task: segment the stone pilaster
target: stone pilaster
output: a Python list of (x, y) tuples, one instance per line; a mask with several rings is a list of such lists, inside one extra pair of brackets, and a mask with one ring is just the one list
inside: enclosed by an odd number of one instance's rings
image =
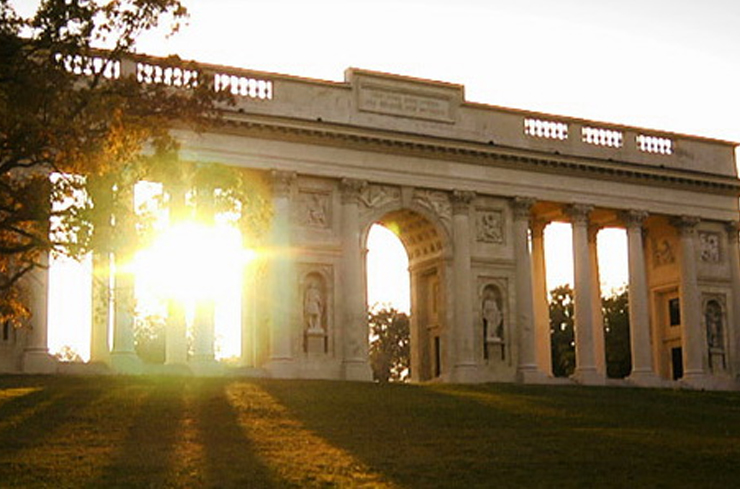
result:
[(516, 322), (518, 333), (518, 349), (517, 376), (519, 381), (529, 383), (545, 382), (547, 376), (539, 370), (536, 358), (535, 313), (532, 262), (529, 250), (529, 229), (531, 213), (531, 208), (534, 203), (534, 199), (522, 197), (517, 197), (512, 201), (513, 215), (513, 240), (516, 269), (515, 287), (516, 293)]
[(373, 379), (368, 359), (368, 339), (367, 310), (365, 292), (365, 281), (363, 271), (363, 258), (359, 217), (359, 200), (360, 194), (367, 182), (353, 179), (343, 179), (340, 184), (342, 211), (342, 279), (344, 298), (344, 311), (343, 338), (344, 342), (343, 375), (346, 380), (359, 380), (368, 381)]
[(732, 295), (732, 322), (728, 322), (729, 327), (730, 349), (730, 364), (733, 366), (732, 371), (735, 378), (740, 378), (740, 251), (738, 243), (738, 234), (740, 227), (738, 221), (730, 221), (726, 225), (728, 240), (728, 259), (731, 273)]
[(30, 272), (23, 278), (24, 284), (29, 292), (30, 300), (29, 306), (31, 315), (29, 327), (26, 336), (26, 343), (23, 355), (23, 372), (28, 373), (48, 374), (56, 372), (57, 362), (48, 352), (48, 308), (49, 286), (49, 272), (48, 268), (49, 258), (47, 252), (42, 252), (39, 258), (39, 266)]
[(605, 342), (604, 324), (602, 308), (597, 239), (601, 227), (596, 225), (589, 225), (588, 230), (588, 239), (589, 257), (591, 269), (591, 292), (592, 326), (594, 346), (594, 359), (597, 372), (606, 378), (606, 365)]
[(593, 324), (593, 275), (589, 250), (588, 237), (589, 214), (592, 210), (592, 206), (577, 204), (569, 207), (568, 212), (571, 219), (573, 234), (574, 275), (575, 282), (574, 289), (575, 296), (574, 301), (575, 315), (574, 322), (576, 349), (576, 367), (573, 379), (585, 384), (604, 384), (605, 378), (597, 370), (594, 352)]
[(292, 348), (293, 327), (291, 320), (296, 301), (294, 265), (291, 250), (290, 218), (291, 214), (291, 192), (296, 176), (295, 172), (283, 171), (272, 171), (271, 176), (273, 203), (273, 219), (270, 233), (271, 261), (269, 268), (269, 305), (271, 322), (270, 327), (270, 352), (267, 367), (273, 377), (286, 378), (293, 377), (295, 369)]
[(535, 341), (536, 363), (540, 371), (549, 376), (552, 371), (550, 325), (548, 297), (546, 274), (546, 263), (544, 247), (544, 229), (550, 222), (539, 219), (532, 219), (531, 224), (532, 254), (532, 271), (535, 329)]
[(700, 220), (695, 217), (684, 216), (673, 220), (673, 225), (679, 230), (680, 238), (680, 309), (682, 328), (682, 345), (684, 369), (684, 375), (681, 380), (694, 387), (703, 387), (706, 380), (705, 356), (706, 344), (706, 333), (702, 330), (701, 311), (701, 301), (697, 278), (696, 239), (696, 227)]
[(470, 204), (475, 198), (475, 192), (455, 190), (451, 196), (453, 218), (453, 248), (454, 318), (454, 326), (453, 330), (455, 359), (452, 363), (451, 379), (455, 382), (474, 382), (478, 380), (478, 375), (474, 341), (475, 335), (473, 313), (472, 279), (470, 243)]
[(649, 306), (649, 291), (647, 282), (646, 265), (643, 240), (643, 224), (648, 215), (646, 211), (632, 210), (621, 215), (627, 228), (629, 272), (629, 311), (632, 370), (628, 380), (638, 385), (653, 386), (660, 386), (660, 380), (654, 370), (652, 338), (650, 327)]

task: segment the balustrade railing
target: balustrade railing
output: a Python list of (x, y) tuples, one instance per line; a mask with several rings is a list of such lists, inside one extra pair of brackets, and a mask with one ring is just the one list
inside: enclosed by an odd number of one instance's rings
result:
[(245, 76), (240, 73), (216, 72), (206, 69), (201, 70), (179, 66), (169, 62), (160, 63), (153, 59), (140, 60), (126, 59), (121, 61), (108, 59), (98, 56), (89, 56), (73, 55), (59, 58), (67, 71), (76, 75), (91, 76), (102, 74), (106, 79), (118, 79), (125, 74), (133, 74), (138, 82), (144, 84), (159, 84), (179, 88), (195, 88), (203, 81), (209, 81), (215, 91), (227, 91), (236, 96), (260, 100), (273, 100), (273, 82), (267, 79)]

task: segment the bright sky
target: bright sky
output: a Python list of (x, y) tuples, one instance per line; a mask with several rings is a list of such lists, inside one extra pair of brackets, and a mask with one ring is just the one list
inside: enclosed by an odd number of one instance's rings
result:
[[(143, 40), (140, 51), (158, 55), (176, 54), (185, 59), (329, 80), (342, 80), (344, 70), (351, 66), (464, 84), (466, 100), (736, 141), (740, 141), (740, 28), (740, 3), (736, 0), (532, 0), (517, 2), (506, 0), (251, 0), (183, 0), (191, 13), (190, 25), (173, 38), (149, 37)], [(547, 229), (548, 287), (573, 280), (568, 225), (552, 225)], [(626, 281), (624, 232), (605, 231), (600, 236), (601, 272), (607, 288)], [(387, 298), (373, 295), (375, 286), (370, 284), (369, 303), (387, 302)], [(25, 1), (15, 3), (25, 5), (37, 3)]]

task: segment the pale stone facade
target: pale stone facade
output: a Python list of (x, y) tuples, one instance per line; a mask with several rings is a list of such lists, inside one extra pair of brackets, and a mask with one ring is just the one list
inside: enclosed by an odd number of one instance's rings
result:
[[(737, 388), (740, 375), (740, 264), (737, 221), (740, 190), (732, 143), (481, 105), (464, 101), (463, 86), (351, 69), (342, 84), (211, 67), (218, 85), (237, 95), (237, 105), (226, 112), (226, 126), (205, 134), (180, 133), (185, 158), (254, 169), (271, 180), (274, 215), (268, 244), (279, 252), (259, 269), (245, 271), (247, 284), (259, 283), (259, 290), (245, 288), (242, 303), (242, 362), (246, 372), (276, 377), (369, 380), (365, 245), (370, 226), (377, 222), (396, 230), (409, 255), (412, 295), (412, 379), (418, 381), (480, 382), (493, 381), (551, 382), (543, 229), (552, 221), (572, 223), (575, 283), (577, 383), (606, 384), (603, 323), (600, 304), (596, 232), (603, 227), (625, 227), (628, 237), (631, 339), (633, 371), (627, 381), (648, 386), (681, 384), (701, 388)], [(187, 359), (179, 311), (171, 310), (166, 362), (185, 365), (197, 372), (218, 373), (213, 357), (213, 306), (200, 304), (195, 323), (195, 355)], [(93, 359), (126, 371), (135, 371), (128, 312), (122, 302), (116, 313), (112, 351), (107, 351), (107, 317), (93, 320)], [(26, 354), (44, 350), (44, 339), (34, 333)]]

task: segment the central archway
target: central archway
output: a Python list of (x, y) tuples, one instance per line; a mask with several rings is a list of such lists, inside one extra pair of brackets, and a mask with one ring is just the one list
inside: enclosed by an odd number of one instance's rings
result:
[[(366, 243), (370, 228), (375, 224), (385, 227), (395, 234), (402, 244), (408, 257), (408, 272), (410, 276), (410, 345), (411, 349), (410, 378), (413, 382), (428, 381), (443, 376), (448, 369), (447, 357), (449, 353), (448, 327), (448, 311), (447, 262), (448, 237), (442, 225), (434, 222), (434, 217), (424, 215), (423, 211), (406, 208), (379, 211), (376, 218), (369, 220), (364, 232), (364, 243)], [(372, 269), (366, 260), (366, 282), (369, 275), (383, 274), (383, 269)]]

